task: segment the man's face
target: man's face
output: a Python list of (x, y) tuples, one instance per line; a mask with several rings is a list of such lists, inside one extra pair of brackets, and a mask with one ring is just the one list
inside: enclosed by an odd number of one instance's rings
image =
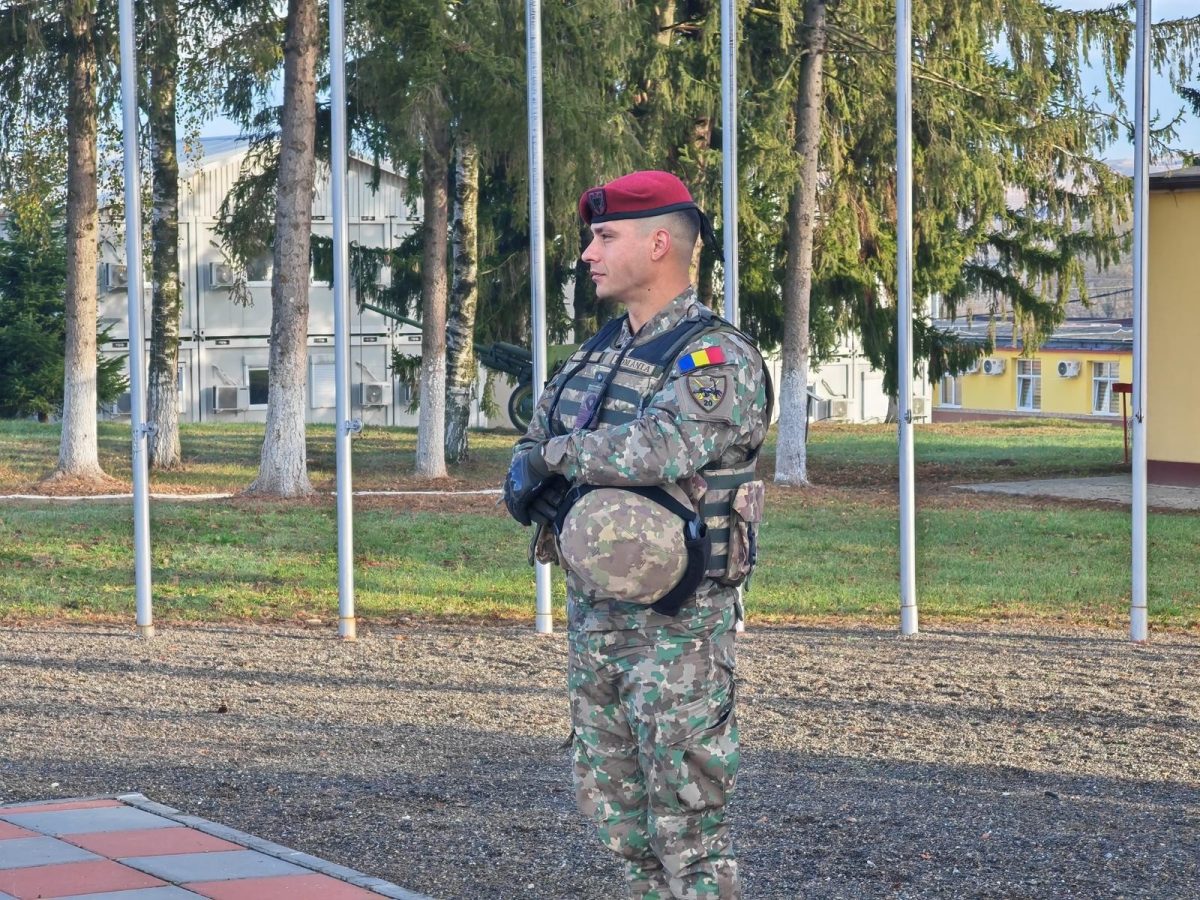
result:
[(592, 225), (593, 239), (581, 255), (581, 260), (588, 265), (598, 298), (626, 302), (645, 289), (652, 277), (653, 231), (646, 228), (642, 220), (626, 219)]

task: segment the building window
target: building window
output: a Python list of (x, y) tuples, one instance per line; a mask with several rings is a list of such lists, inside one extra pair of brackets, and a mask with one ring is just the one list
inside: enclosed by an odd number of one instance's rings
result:
[(958, 407), (962, 405), (962, 376), (946, 374), (941, 380), (939, 387), (939, 405), (945, 407)]
[(1119, 401), (1117, 393), (1113, 389), (1119, 378), (1119, 362), (1092, 362), (1093, 397), (1092, 412), (1099, 415), (1115, 415), (1119, 413)]
[(309, 387), (310, 391), (310, 404), (313, 409), (336, 409), (336, 370), (334, 360), (325, 356), (319, 357), (310, 357)]
[(246, 267), (246, 275), (247, 283), (258, 285), (267, 285), (271, 283), (273, 271), (273, 255), (269, 253), (257, 257), (248, 261)]
[(250, 407), (264, 407), (268, 404), (269, 390), (269, 370), (265, 367), (250, 367), (248, 370), (249, 402)]
[(1017, 409), (1035, 411), (1041, 409), (1041, 360), (1017, 359)]

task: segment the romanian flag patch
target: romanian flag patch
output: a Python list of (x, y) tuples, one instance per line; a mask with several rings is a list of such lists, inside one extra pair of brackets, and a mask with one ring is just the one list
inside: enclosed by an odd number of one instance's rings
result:
[(678, 370), (682, 375), (707, 366), (724, 364), (727, 360), (721, 346), (712, 346), (683, 356), (678, 361)]

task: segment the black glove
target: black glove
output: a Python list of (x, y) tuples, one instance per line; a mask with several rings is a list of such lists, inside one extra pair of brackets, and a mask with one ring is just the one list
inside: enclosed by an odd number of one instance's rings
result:
[(570, 488), (570, 484), (565, 477), (558, 475), (550, 475), (526, 507), (528, 514), (533, 522), (553, 527), (557, 518), (559, 508)]
[(550, 477), (550, 472), (541, 456), (540, 447), (536, 446), (514, 457), (504, 484), (503, 494), (506, 507), (514, 519), (524, 526), (529, 526), (532, 522), (529, 507)]

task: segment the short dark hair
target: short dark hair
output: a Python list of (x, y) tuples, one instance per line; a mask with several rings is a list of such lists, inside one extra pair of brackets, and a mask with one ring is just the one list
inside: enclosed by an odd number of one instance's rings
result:
[(694, 247), (700, 235), (700, 219), (699, 212), (694, 209), (686, 209), (671, 213), (667, 216), (670, 222), (670, 230), (673, 236), (680, 240), (690, 252)]

